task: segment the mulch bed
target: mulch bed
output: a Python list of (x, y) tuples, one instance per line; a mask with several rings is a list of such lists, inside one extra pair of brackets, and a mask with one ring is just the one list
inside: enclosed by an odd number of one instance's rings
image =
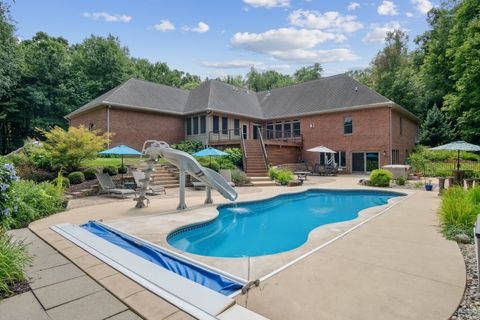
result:
[(458, 244), (465, 260), (467, 279), (466, 280), (466, 289), (462, 300), (458, 308), (450, 319), (452, 320), (467, 320), (480, 319), (480, 294), (478, 290), (478, 276), (476, 262), (475, 244)]
[(26, 292), (30, 290), (29, 282), (28, 281), (25, 281), (17, 283), (11, 287), (10, 288), (11, 292), (12, 291), (14, 292), (11, 294), (7, 294), (4, 292), (0, 292), (0, 300), (19, 294)]

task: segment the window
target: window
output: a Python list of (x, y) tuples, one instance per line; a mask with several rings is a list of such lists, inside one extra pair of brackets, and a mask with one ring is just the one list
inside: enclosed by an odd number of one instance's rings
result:
[(234, 134), (235, 136), (239, 136), (240, 134), (240, 120), (238, 119), (234, 119)]
[(218, 133), (219, 131), (219, 117), (217, 116), (213, 116), (213, 129), (214, 133)]
[(191, 118), (187, 118), (186, 121), (186, 129), (187, 135), (191, 135), (192, 134), (191, 127)]
[(339, 167), (346, 167), (346, 152), (344, 151), (336, 151), (338, 152), (334, 154), (335, 163), (337, 163)]
[(277, 139), (281, 139), (282, 137), (282, 123), (275, 123), (275, 138)]
[(201, 116), (200, 119), (200, 133), (202, 134), (206, 133), (206, 116)]
[(95, 128), (95, 124), (93, 123), (89, 123), (88, 129), (89, 131), (93, 131)]
[(344, 134), (347, 135), (352, 134), (353, 132), (353, 124), (352, 117), (350, 116), (346, 117), (344, 117)]
[(392, 164), (399, 164), (400, 162), (399, 150), (392, 150)]
[(228, 134), (228, 118), (224, 117), (222, 117), (222, 134)]
[(274, 137), (274, 130), (273, 123), (267, 123), (266, 129), (267, 129), (266, 135), (266, 139), (273, 139)]
[(295, 137), (299, 137), (301, 135), (300, 126), (300, 122), (301, 121), (295, 120), (293, 122), (293, 136)]
[(404, 134), (403, 133), (403, 119), (404, 118), (400, 117), (399, 122), (400, 135)]
[(196, 135), (199, 133), (198, 117), (193, 117), (193, 134)]
[(284, 134), (284, 138), (290, 138), (292, 136), (291, 131), (291, 124), (290, 122), (286, 122), (285, 124), (284, 122), (283, 128)]

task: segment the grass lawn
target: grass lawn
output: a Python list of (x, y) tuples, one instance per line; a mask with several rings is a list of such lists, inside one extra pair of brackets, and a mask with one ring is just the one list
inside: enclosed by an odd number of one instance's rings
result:
[[(121, 158), (95, 158), (97, 159), (84, 161), (81, 166), (88, 167), (100, 167), (111, 166), (120, 167), (121, 165)], [(124, 158), (124, 164), (125, 166), (132, 165), (139, 162), (140, 161), (145, 161), (149, 158), (145, 157), (136, 157), (132, 158)], [(162, 158), (160, 158), (158, 162), (158, 163), (163, 164), (169, 163), (164, 159)]]

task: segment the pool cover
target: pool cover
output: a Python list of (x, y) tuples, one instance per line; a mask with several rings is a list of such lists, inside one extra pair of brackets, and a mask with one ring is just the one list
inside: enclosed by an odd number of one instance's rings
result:
[(156, 264), (170, 271), (222, 294), (229, 295), (241, 289), (243, 285), (221, 275), (205, 269), (201, 267), (182, 260), (166, 252), (162, 251), (155, 247), (129, 236), (110, 229), (94, 221), (81, 225), (81, 227), (109, 242), (127, 250), (132, 253)]

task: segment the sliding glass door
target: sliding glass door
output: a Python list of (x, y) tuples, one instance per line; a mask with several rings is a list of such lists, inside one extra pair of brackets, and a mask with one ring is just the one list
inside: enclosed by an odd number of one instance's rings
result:
[(380, 161), (379, 160), (379, 152), (352, 152), (352, 172), (369, 172), (379, 168)]

